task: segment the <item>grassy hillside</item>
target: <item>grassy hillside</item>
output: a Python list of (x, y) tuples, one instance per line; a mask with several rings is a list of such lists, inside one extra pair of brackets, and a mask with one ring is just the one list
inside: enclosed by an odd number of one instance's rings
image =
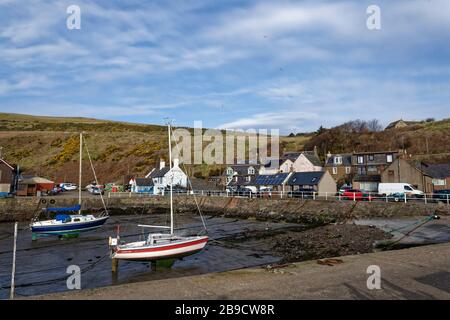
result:
[[(78, 182), (78, 164), (79, 132), (83, 131), (86, 142), (95, 166), (98, 177), (103, 183), (110, 182), (126, 182), (129, 175), (143, 176), (150, 171), (153, 167), (158, 166), (161, 158), (167, 160), (168, 149), (167, 136), (167, 128), (163, 126), (139, 124), (82, 118), (46, 117), (0, 113), (0, 145), (3, 149), (5, 159), (12, 163), (19, 164), (24, 173), (31, 173), (41, 175), (59, 182), (65, 181)], [(223, 166), (196, 165), (187, 167), (189, 176), (205, 177), (218, 174), (223, 171)], [(308, 137), (281, 137), (281, 151), (303, 150), (303, 143), (307, 141)], [(93, 179), (86, 152), (84, 152), (83, 173), (83, 183), (86, 184)]]
[[(160, 159), (167, 159), (167, 130), (165, 126), (139, 124), (84, 118), (40, 117), (25, 115), (0, 113), (0, 145), (3, 149), (4, 158), (11, 163), (19, 164), (24, 172), (44, 176), (59, 182), (65, 181), (78, 182), (78, 160), (79, 132), (83, 131), (87, 145), (90, 151), (98, 176), (102, 183), (111, 182), (125, 183), (131, 175), (142, 177), (154, 167), (159, 165)], [(425, 122), (405, 128), (371, 132), (365, 129), (357, 128), (349, 123), (329, 129), (322, 129), (315, 133), (299, 135), (291, 137), (280, 137), (280, 153), (291, 151), (311, 150), (316, 146), (323, 159), (328, 150), (333, 153), (359, 151), (397, 150), (405, 147), (415, 158), (430, 162), (441, 162), (450, 161), (450, 118), (441, 121)], [(225, 166), (194, 165), (186, 168), (190, 176), (203, 177), (220, 174)], [(84, 152), (83, 171), (83, 184), (90, 183), (93, 179), (86, 152)]]
[(445, 120), (424, 122), (402, 128), (379, 131), (371, 131), (364, 128), (359, 128), (350, 122), (330, 129), (320, 129), (310, 140), (306, 142), (305, 147), (310, 148), (317, 146), (322, 157), (329, 151), (333, 153), (339, 153), (357, 151), (377, 151), (406, 149), (407, 153), (411, 155), (415, 158), (430, 162), (439, 162), (450, 161), (450, 119), (443, 119)]

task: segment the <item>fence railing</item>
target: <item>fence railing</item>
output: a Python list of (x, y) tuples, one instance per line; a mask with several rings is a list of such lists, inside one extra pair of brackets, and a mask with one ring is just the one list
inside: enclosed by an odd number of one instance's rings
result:
[[(406, 203), (410, 202), (431, 203), (436, 203), (440, 202), (445, 204), (450, 205), (450, 194), (431, 194), (431, 193), (420, 195), (395, 194), (391, 195), (382, 195), (375, 193), (360, 193), (356, 192), (343, 194), (328, 192), (323, 193), (315, 192), (283, 191), (264, 191), (255, 193), (247, 191), (240, 191), (230, 192), (222, 190), (190, 190), (185, 192), (176, 191), (173, 195), (185, 195), (189, 196), (196, 195), (201, 196), (224, 197), (255, 198), (267, 198), (290, 199), (294, 198), (299, 199), (335, 201), (351, 201), (355, 202), (359, 201), (374, 202), (391, 202)], [(107, 198), (134, 198), (151, 197), (156, 196), (152, 193), (118, 192), (108, 192)], [(159, 194), (159, 196), (166, 196), (170, 193), (166, 192), (165, 194)]]

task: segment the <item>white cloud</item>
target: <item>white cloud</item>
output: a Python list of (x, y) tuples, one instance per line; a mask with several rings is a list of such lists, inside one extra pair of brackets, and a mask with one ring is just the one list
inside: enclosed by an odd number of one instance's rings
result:
[(222, 124), (217, 128), (222, 129), (248, 129), (271, 128), (284, 130), (285, 128), (292, 127), (298, 127), (301, 123), (309, 120), (318, 118), (318, 114), (310, 112), (292, 111), (280, 110), (277, 112), (273, 112), (257, 114), (253, 116), (243, 118), (230, 122)]

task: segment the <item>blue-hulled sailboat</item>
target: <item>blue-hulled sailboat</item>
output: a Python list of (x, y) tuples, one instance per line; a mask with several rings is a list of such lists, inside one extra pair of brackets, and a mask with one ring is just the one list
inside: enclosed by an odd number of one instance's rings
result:
[[(102, 194), (100, 196), (105, 210), (97, 217), (92, 214), (85, 215), (81, 214), (81, 204), (82, 199), (81, 192), (82, 179), (81, 181), (82, 167), (82, 159), (83, 137), (80, 132), (80, 155), (79, 178), (79, 202), (76, 206), (59, 208), (57, 207), (48, 207), (42, 210), (49, 216), (52, 213), (57, 213), (54, 219), (39, 221), (39, 215), (33, 218), (30, 226), (32, 233), (32, 239), (34, 240), (39, 236), (46, 236), (53, 235), (65, 237), (66, 236), (77, 236), (80, 232), (84, 232), (99, 228), (106, 222), (109, 216)], [(91, 165), (97, 185), (98, 185), (97, 179), (88, 150), (87, 149)]]

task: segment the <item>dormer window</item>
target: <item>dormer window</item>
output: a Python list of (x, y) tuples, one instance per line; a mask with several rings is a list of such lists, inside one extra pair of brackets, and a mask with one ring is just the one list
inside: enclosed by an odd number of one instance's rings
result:
[(363, 164), (364, 162), (364, 157), (362, 156), (357, 156), (357, 163), (359, 164)]
[(248, 174), (251, 175), (255, 174), (255, 169), (253, 167), (249, 167), (248, 170)]
[(227, 171), (227, 175), (232, 175), (233, 173), (233, 169), (232, 168), (228, 168)]
[(338, 165), (341, 164), (342, 164), (342, 157), (340, 156), (335, 156), (334, 159), (334, 164)]
[(387, 156), (386, 154), (386, 159), (387, 163), (389, 163), (393, 162), (393, 155), (392, 154), (388, 154)]

